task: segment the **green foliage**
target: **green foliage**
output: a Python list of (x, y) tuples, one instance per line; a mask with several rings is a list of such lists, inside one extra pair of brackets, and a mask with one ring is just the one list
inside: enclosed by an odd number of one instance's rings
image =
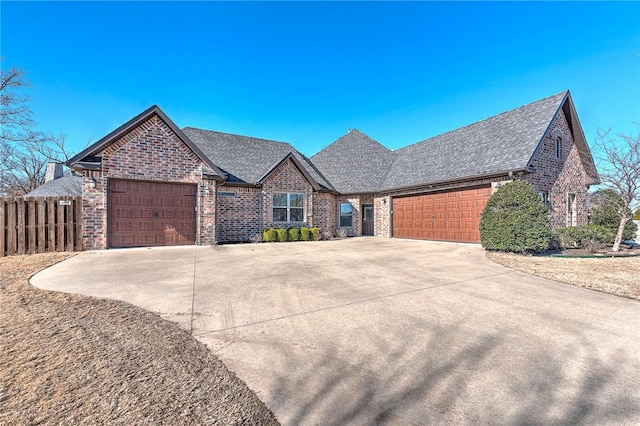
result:
[(277, 237), (277, 241), (280, 242), (286, 242), (288, 234), (286, 229), (282, 228), (278, 228), (277, 230), (276, 228)]
[(300, 237), (300, 233), (299, 229), (295, 228), (289, 228), (288, 231), (288, 240), (291, 241), (299, 241)]
[(263, 242), (274, 242), (278, 239), (277, 238), (276, 230), (272, 228), (267, 228), (263, 230), (263, 234), (262, 236)]
[[(609, 240), (607, 236), (605, 243), (609, 244), (613, 244), (620, 222), (620, 216), (619, 212), (624, 203), (621, 197), (614, 191), (610, 189), (606, 189), (597, 192), (593, 195), (596, 206), (592, 209), (589, 221), (589, 225), (596, 225), (605, 228), (601, 233), (608, 235), (611, 231), (614, 237)], [(626, 222), (623, 234), (623, 240), (633, 239), (637, 230), (637, 226), (631, 218)], [(632, 216), (631, 210), (627, 208), (626, 213), (628, 217)]]
[(317, 227), (314, 227), (310, 229), (312, 240), (317, 241), (321, 239), (321, 229)]
[(553, 233), (550, 227), (548, 211), (532, 185), (524, 181), (518, 180), (503, 185), (491, 196), (482, 214), (480, 224), (480, 236), (483, 247), (487, 250), (526, 253), (540, 252), (549, 249), (553, 239)]
[(300, 240), (305, 241), (310, 241), (311, 239), (311, 234), (308, 228), (307, 227), (303, 227), (301, 228), (300, 229)]

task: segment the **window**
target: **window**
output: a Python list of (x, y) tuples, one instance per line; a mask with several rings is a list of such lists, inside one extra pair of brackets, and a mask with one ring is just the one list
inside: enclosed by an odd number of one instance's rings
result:
[(353, 224), (353, 207), (350, 203), (346, 202), (340, 204), (340, 227), (351, 227)]
[(544, 191), (540, 191), (542, 192), (538, 192), (538, 194), (540, 198), (545, 206), (549, 207), (550, 203), (549, 204), (549, 199), (548, 192)]
[(576, 194), (569, 193), (567, 196), (567, 212), (566, 227), (577, 226), (577, 217), (576, 198)]
[(559, 137), (558, 137), (555, 142), (555, 154), (556, 158), (561, 158), (562, 154), (562, 139)]
[(273, 221), (278, 222), (304, 222), (304, 194), (298, 193), (279, 193), (273, 195)]

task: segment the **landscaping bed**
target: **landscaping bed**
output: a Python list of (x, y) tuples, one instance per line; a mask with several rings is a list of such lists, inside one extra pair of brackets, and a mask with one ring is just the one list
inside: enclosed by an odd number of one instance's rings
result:
[(28, 278), (36, 272), (69, 257), (70, 253), (51, 253), (0, 258), (0, 403), (0, 424), (279, 424), (274, 416), (252, 391), (201, 344), (185, 331), (153, 314), (123, 302), (38, 290), (28, 285)]
[[(542, 256), (536, 256), (497, 252), (486, 252), (487, 258), (497, 263), (510, 268), (541, 277), (594, 290), (634, 299), (640, 300), (640, 260), (637, 256), (625, 257), (597, 256), (591, 252), (569, 251), (561, 252), (568, 256), (572, 252), (572, 257)], [(638, 249), (624, 253), (637, 253)]]

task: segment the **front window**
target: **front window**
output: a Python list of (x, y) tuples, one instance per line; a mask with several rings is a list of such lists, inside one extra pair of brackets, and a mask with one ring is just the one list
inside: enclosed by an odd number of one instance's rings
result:
[(340, 203), (340, 227), (351, 227), (353, 224), (353, 206), (349, 202), (345, 203)]
[(555, 142), (555, 154), (556, 158), (561, 158), (562, 154), (562, 139), (559, 137), (558, 137)]
[(273, 221), (278, 222), (304, 222), (304, 194), (300, 193), (279, 193), (273, 195)]

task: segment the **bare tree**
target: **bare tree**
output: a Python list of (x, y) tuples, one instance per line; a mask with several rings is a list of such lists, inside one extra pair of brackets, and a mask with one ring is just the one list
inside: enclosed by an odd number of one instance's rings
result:
[(25, 78), (25, 72), (17, 68), (11, 68), (7, 70), (0, 70), (0, 194), (22, 195), (34, 189), (43, 183), (46, 164), (51, 161), (63, 162), (72, 156), (65, 148), (65, 135), (61, 134), (46, 133), (35, 130), (36, 124), (32, 117), (30, 106), (31, 98), (23, 93), (30, 87), (29, 83)]
[[(635, 136), (622, 133), (613, 134), (612, 130), (598, 129), (596, 145), (599, 149), (599, 173), (603, 185), (615, 191), (620, 197), (614, 206), (620, 218), (618, 230), (612, 250), (617, 253), (621, 243), (625, 226), (628, 220), (632, 218), (633, 212), (640, 208), (640, 126), (638, 126), (638, 132)], [(614, 202), (613, 198), (610, 202)]]

